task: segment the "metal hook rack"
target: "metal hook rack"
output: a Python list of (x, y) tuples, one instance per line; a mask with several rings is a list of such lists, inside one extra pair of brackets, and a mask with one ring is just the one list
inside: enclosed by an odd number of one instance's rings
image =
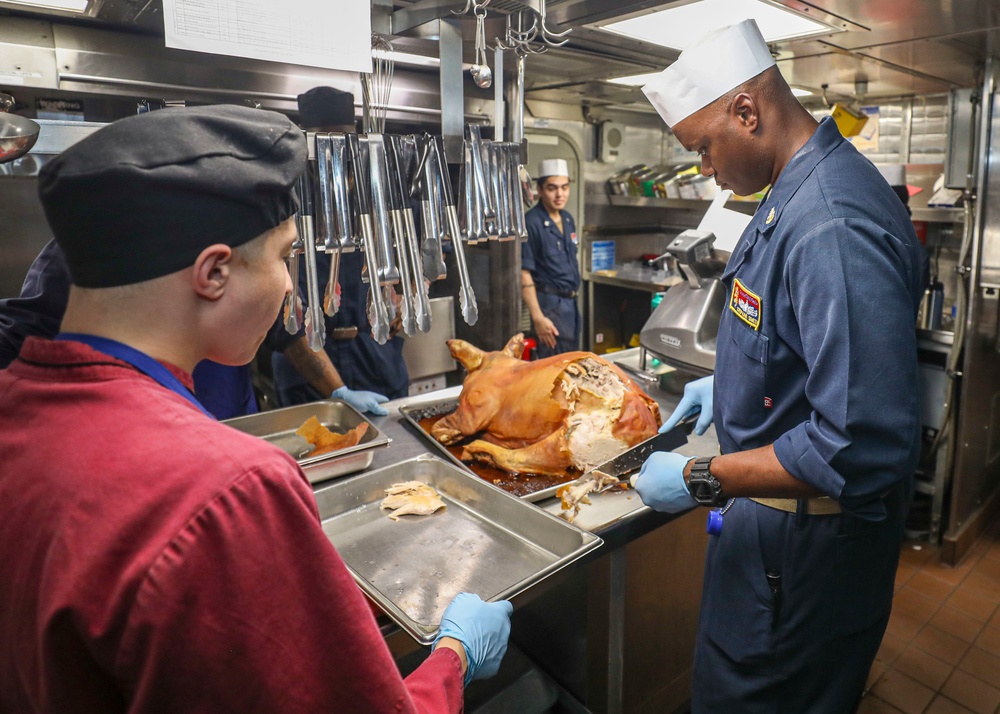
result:
[(522, 55), (543, 53), (550, 47), (560, 47), (567, 43), (571, 28), (561, 32), (556, 32), (548, 27), (546, 17), (546, 0), (467, 0), (462, 11), (451, 11), (455, 15), (463, 15), (473, 12), (478, 16), (485, 15), (487, 9), (507, 15), (505, 36), (494, 38), (494, 48), (506, 51), (515, 51)]

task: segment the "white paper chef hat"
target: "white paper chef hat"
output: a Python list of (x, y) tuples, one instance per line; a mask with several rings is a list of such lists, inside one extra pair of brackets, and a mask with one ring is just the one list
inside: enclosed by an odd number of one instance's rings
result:
[(748, 20), (712, 31), (698, 42), (684, 50), (677, 60), (641, 89), (668, 126), (672, 126), (776, 64), (754, 20)]
[(544, 160), (540, 163), (538, 177), (543, 178), (551, 176), (564, 176), (569, 177), (569, 170), (567, 160), (558, 159), (548, 159)]

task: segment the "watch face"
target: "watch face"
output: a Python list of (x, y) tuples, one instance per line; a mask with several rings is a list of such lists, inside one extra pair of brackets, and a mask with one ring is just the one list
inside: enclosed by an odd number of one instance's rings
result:
[(700, 503), (710, 503), (714, 501), (716, 496), (716, 489), (713, 488), (712, 484), (704, 480), (692, 481), (689, 485), (691, 488), (691, 493), (693, 498)]

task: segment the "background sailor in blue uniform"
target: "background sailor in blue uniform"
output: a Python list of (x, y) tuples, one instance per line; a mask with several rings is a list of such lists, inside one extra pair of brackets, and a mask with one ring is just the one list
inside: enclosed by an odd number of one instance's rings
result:
[(719, 328), (715, 376), (693, 381), (664, 429), (671, 428), (681, 416), (702, 409), (697, 429), (702, 434), (714, 417), (722, 455), (689, 460), (675, 453), (657, 453), (648, 459), (634, 485), (645, 504), (671, 513), (699, 504), (725, 506), (721, 531), (709, 539), (693, 677), (692, 712), (780, 712), (836, 714), (855, 710), (888, 621), (905, 515), (920, 445), (915, 319), (925, 280), (922, 253), (905, 208), (875, 167), (842, 137), (831, 118), (818, 123), (793, 98), (753, 20), (714, 32), (686, 52), (643, 90), (683, 146), (702, 155), (702, 173), (743, 196), (772, 186), (735, 248), (723, 277), (729, 298)]
[[(387, 414), (381, 403), (408, 395), (409, 377), (402, 355), (403, 339), (397, 334), (402, 323), (397, 319), (392, 325), (391, 338), (382, 346), (374, 340), (366, 313), (368, 285), (362, 281), (361, 273), (364, 257), (360, 250), (342, 254), (338, 276), (341, 288), (339, 310), (334, 317), (326, 316), (326, 339), (323, 351), (314, 352), (309, 348), (303, 328), (295, 335), (288, 335), (279, 316), (270, 334), (269, 345), (273, 350), (272, 367), (278, 403), (283, 407), (335, 397), (343, 399), (360, 411), (380, 416)], [(301, 124), (306, 130), (356, 132), (353, 95), (330, 87), (316, 87), (298, 97)], [(320, 287), (327, 284), (331, 264), (328, 254), (318, 253), (317, 258), (317, 276)], [(306, 295), (305, 271), (300, 270), (299, 295)]]
[(578, 239), (574, 219), (565, 208), (570, 192), (568, 163), (562, 159), (547, 159), (540, 163), (538, 185), (540, 201), (525, 214), (528, 238), (522, 245), (522, 297), (530, 313), (535, 334), (538, 339), (537, 356), (541, 358), (579, 349), (581, 319), (577, 304), (577, 295), (580, 284), (580, 275), (577, 254)]

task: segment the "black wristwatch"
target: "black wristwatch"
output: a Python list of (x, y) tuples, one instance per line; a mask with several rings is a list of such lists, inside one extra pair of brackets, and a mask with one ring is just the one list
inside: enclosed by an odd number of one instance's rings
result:
[(727, 499), (723, 493), (722, 486), (718, 479), (713, 476), (710, 469), (714, 457), (699, 457), (693, 461), (687, 483), (690, 494), (700, 505), (715, 507), (723, 506)]

